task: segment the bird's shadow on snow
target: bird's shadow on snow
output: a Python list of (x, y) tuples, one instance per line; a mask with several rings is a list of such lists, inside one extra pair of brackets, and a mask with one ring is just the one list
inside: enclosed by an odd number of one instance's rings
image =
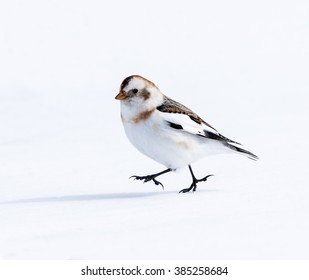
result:
[[(16, 200), (3, 202), (0, 202), (0, 204), (8, 204), (29, 203), (33, 203), (54, 202), (79, 202), (83, 201), (108, 200), (115, 200), (128, 199), (143, 198), (166, 195), (171, 194), (176, 194), (180, 196), (184, 195), (186, 196), (189, 194), (179, 194), (178, 191), (165, 191), (163, 192), (134, 192), (116, 193), (90, 194), (72, 195), (62, 196), (40, 197), (32, 198)], [(200, 192), (208, 192), (214, 190), (204, 190)], [(192, 196), (196, 194), (190, 193)]]
[(178, 193), (176, 192), (169, 191), (167, 192), (135, 192), (129, 193), (131, 192), (119, 193), (109, 193), (91, 194), (71, 195), (61, 196), (41, 197), (25, 199), (17, 200), (13, 201), (1, 202), (0, 204), (8, 204), (25, 203), (29, 203), (52, 202), (65, 202), (84, 201), (107, 200), (118, 200), (125, 199), (144, 198), (156, 196), (173, 193)]

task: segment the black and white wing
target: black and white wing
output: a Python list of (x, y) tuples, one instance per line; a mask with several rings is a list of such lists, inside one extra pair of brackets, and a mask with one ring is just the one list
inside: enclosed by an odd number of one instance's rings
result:
[(207, 123), (191, 110), (183, 105), (167, 97), (165, 97), (164, 101), (161, 105), (157, 107), (157, 110), (161, 112), (165, 122), (172, 129), (178, 130), (183, 132), (192, 134), (197, 136), (206, 138), (207, 139), (211, 139), (215, 141), (219, 141), (220, 143), (234, 151), (244, 154), (248, 157), (252, 159), (258, 159), (258, 157), (250, 152), (239, 147), (240, 143), (234, 141), (222, 135), (213, 127)]

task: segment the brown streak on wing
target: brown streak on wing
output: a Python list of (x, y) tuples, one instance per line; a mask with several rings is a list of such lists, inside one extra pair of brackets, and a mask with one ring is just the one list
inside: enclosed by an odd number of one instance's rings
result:
[(199, 124), (204, 124), (215, 130), (212, 126), (207, 123), (201, 118), (191, 110), (185, 106), (178, 102), (171, 99), (167, 97), (165, 97), (164, 103), (156, 108), (161, 112), (172, 113), (178, 113), (187, 115), (190, 119)]

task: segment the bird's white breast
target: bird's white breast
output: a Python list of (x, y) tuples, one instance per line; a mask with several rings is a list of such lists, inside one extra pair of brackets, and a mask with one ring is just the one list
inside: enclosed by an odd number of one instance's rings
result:
[(126, 134), (132, 144), (141, 152), (156, 161), (164, 165), (168, 168), (175, 169), (187, 166), (189, 164), (199, 159), (205, 155), (205, 146), (203, 143), (204, 139), (199, 139), (199, 137), (173, 129), (167, 125), (166, 121), (162, 118), (162, 114), (157, 110), (153, 110), (147, 119), (139, 120), (136, 114), (132, 114), (132, 110), (128, 110), (124, 107), (122, 107), (122, 119), (125, 131)]

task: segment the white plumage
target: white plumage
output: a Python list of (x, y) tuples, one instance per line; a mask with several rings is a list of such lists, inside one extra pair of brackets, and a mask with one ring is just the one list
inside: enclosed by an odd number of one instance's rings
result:
[[(160, 90), (150, 81), (140, 76), (134, 75), (125, 79), (121, 85), (120, 92), (115, 98), (121, 100), (121, 117), (126, 134), (132, 144), (142, 153), (169, 168), (166, 172), (187, 166), (189, 166), (193, 181), (191, 187), (182, 191), (185, 192), (196, 189), (196, 184), (199, 180), (194, 177), (190, 164), (205, 156), (215, 154), (227, 152), (236, 152), (247, 156), (252, 159), (257, 159), (257, 156), (239, 147), (238, 143), (223, 136), (215, 129), (188, 108), (162, 94)], [(162, 184), (154, 179), (163, 173), (150, 175), (141, 177), (135, 176), (136, 179), (144, 180), (144, 182), (152, 180), (157, 184)]]

